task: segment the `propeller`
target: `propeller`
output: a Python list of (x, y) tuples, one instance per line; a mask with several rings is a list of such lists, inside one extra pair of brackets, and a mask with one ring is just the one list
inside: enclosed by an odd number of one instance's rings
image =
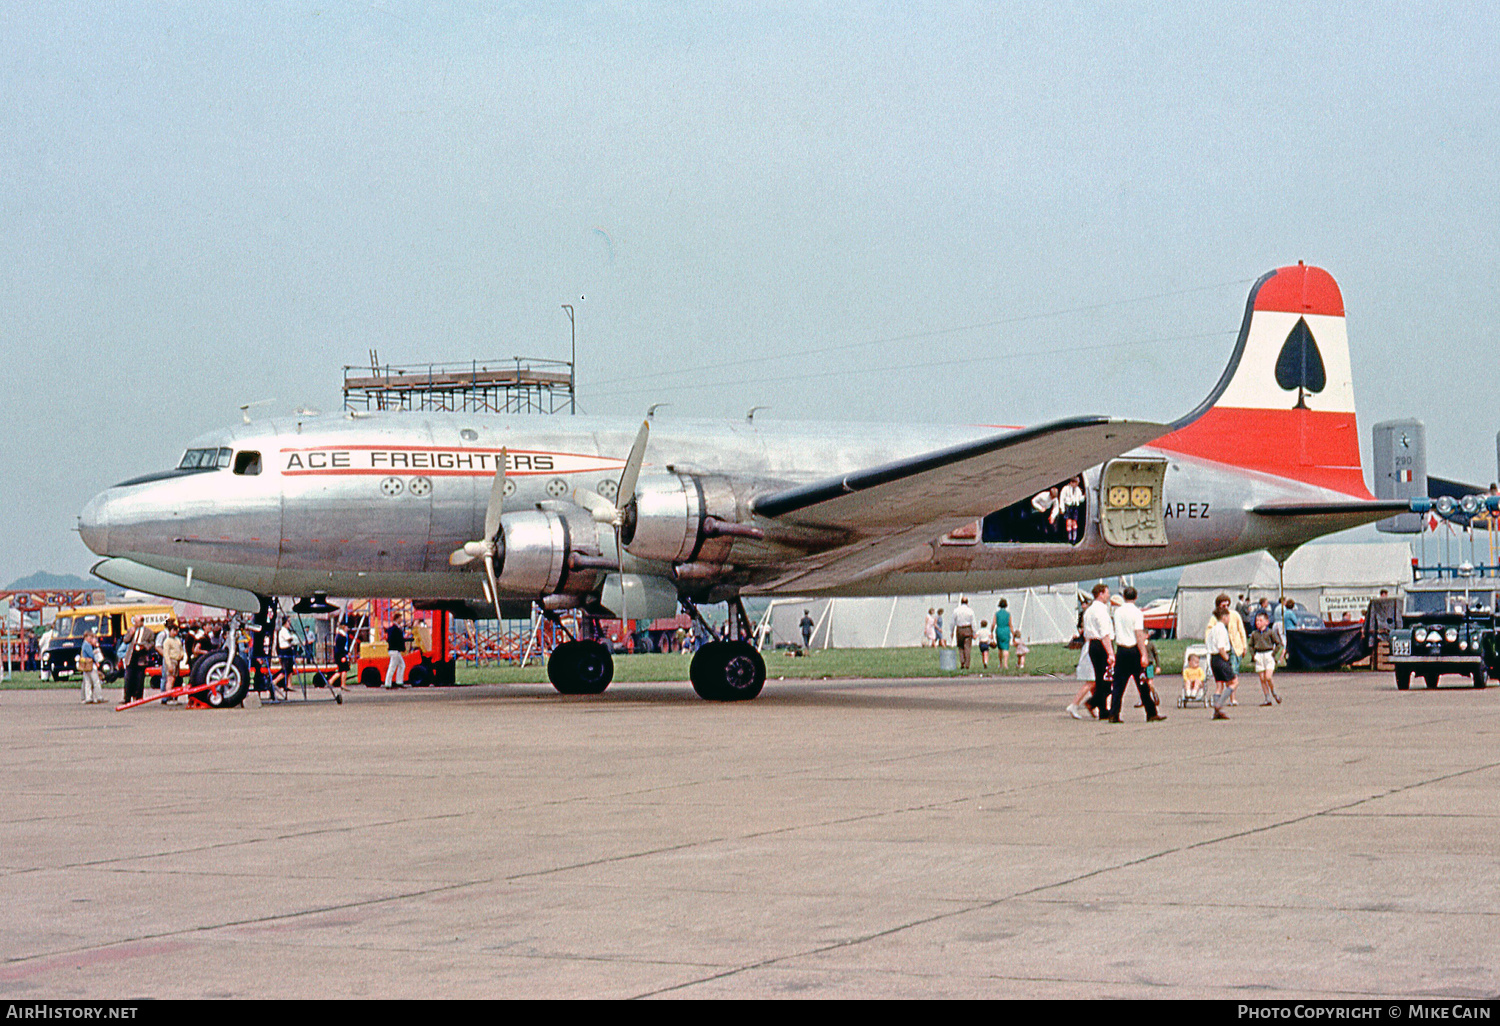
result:
[(649, 434), (649, 421), (643, 421), (635, 439), (621, 474), (616, 493), (616, 501), (612, 501), (594, 491), (584, 488), (575, 488), (573, 495), (574, 502), (589, 511), (596, 523), (612, 526), (615, 530), (618, 547), (620, 529), (624, 523), (625, 511), (635, 499), (635, 490), (643, 461)]
[(466, 565), (477, 558), (482, 558), (486, 576), (486, 596), (492, 605), (497, 604), (498, 586), (494, 565), (501, 529), (507, 460), (507, 451), (503, 447), (498, 456), (496, 472), (492, 483), (484, 521), (483, 537), (478, 540), (467, 542), (460, 548), (453, 551), (449, 557), (450, 565), (457, 567)]
[[(587, 488), (575, 488), (573, 495), (574, 502), (586, 509), (598, 524), (612, 526), (615, 535), (616, 555), (623, 567), (624, 549), (621, 538), (621, 531), (627, 511), (635, 501), (635, 492), (649, 436), (649, 420), (644, 420), (635, 438), (621, 474), (614, 502)], [(620, 576), (621, 596), (621, 623), (629, 623), (626, 608), (626, 580), (623, 571)]]

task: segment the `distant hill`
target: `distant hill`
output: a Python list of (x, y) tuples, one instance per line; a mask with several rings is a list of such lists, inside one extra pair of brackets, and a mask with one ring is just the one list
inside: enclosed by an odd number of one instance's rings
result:
[(16, 580), (5, 586), (5, 590), (50, 589), (103, 589), (112, 595), (120, 590), (96, 578), (79, 576), (72, 574), (59, 574), (39, 571)]

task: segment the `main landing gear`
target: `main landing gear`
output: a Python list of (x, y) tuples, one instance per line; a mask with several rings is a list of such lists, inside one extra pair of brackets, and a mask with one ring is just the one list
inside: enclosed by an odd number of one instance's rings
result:
[(543, 616), (570, 638), (556, 647), (547, 662), (548, 678), (558, 692), (565, 695), (596, 695), (604, 692), (613, 679), (614, 667), (610, 648), (599, 640), (575, 638), (563, 624), (555, 611), (543, 610)]
[[(729, 605), (731, 639), (708, 641), (697, 650), (690, 664), (690, 679), (695, 692), (705, 700), (726, 702), (755, 699), (765, 684), (766, 666), (760, 653), (748, 639), (752, 636), (753, 628), (741, 602), (736, 598)], [(548, 678), (558, 692), (567, 695), (596, 695), (604, 692), (613, 679), (614, 667), (610, 648), (602, 641), (573, 637), (554, 611), (544, 610), (542, 615), (570, 638), (554, 649), (547, 663)], [(682, 605), (712, 637), (713, 631), (692, 600), (684, 599)]]
[[(766, 666), (758, 650), (746, 639), (751, 636), (753, 629), (741, 602), (737, 597), (729, 605), (730, 630), (733, 640), (719, 640), (708, 642), (698, 649), (690, 663), (690, 677), (694, 690), (701, 698), (711, 701), (741, 701), (753, 699), (761, 693), (766, 677)], [(693, 601), (684, 599), (683, 604), (687, 611), (708, 630), (708, 626)]]
[(571, 640), (557, 645), (547, 663), (548, 678), (559, 693), (567, 695), (595, 695), (603, 693), (612, 681), (614, 669), (612, 655), (604, 643), (593, 640)]

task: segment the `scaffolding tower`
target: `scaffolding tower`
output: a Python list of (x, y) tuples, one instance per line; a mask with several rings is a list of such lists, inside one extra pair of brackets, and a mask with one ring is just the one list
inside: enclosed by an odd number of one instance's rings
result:
[(552, 414), (576, 412), (575, 369), (573, 362), (520, 356), (468, 363), (380, 364), (376, 350), (371, 349), (369, 367), (343, 367), (343, 405), (346, 410), (368, 411), (385, 410)]

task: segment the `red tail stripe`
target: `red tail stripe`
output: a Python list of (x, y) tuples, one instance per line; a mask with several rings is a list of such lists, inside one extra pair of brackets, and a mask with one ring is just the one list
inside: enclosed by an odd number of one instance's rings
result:
[(1276, 311), (1337, 316), (1345, 316), (1344, 304), (1338, 285), (1330, 274), (1321, 268), (1299, 264), (1295, 266), (1280, 268), (1273, 277), (1264, 283), (1256, 294), (1253, 308), (1258, 311)]
[(1359, 499), (1373, 499), (1365, 485), (1361, 464), (1355, 414), (1302, 409), (1282, 410), (1215, 407), (1187, 426), (1157, 440), (1152, 447), (1332, 489)]

